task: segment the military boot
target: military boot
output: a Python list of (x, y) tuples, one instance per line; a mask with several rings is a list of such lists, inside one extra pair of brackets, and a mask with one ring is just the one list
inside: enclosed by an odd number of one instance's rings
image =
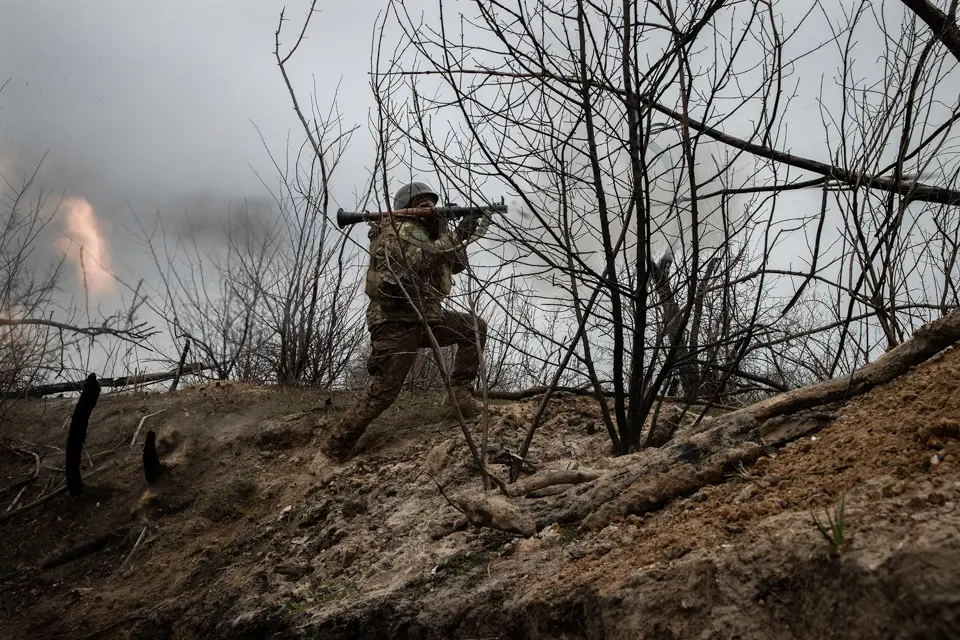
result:
[(383, 410), (364, 399), (358, 402), (345, 413), (323, 440), (319, 448), (326, 457), (338, 463), (343, 463), (350, 459), (356, 444), (365, 431), (367, 427)]
[(458, 386), (452, 388), (453, 394), (447, 396), (440, 408), (439, 413), (441, 420), (456, 419), (456, 414), (455, 407), (459, 406), (461, 414), (465, 420), (470, 420), (479, 416), (482, 412), (482, 406), (474, 400), (470, 388), (466, 386)]

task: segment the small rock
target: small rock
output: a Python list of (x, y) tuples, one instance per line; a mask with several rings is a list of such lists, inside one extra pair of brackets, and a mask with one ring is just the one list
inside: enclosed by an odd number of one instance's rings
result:
[(531, 552), (540, 547), (544, 542), (535, 538), (522, 538), (517, 540), (514, 546), (514, 554), (521, 555)]
[(344, 518), (350, 519), (358, 515), (366, 513), (368, 509), (367, 505), (364, 501), (357, 499), (346, 499), (341, 506), (341, 512)]
[(295, 580), (300, 578), (312, 571), (312, 567), (305, 561), (293, 561), (277, 565), (274, 568), (274, 572), (286, 576)]
[(734, 499), (734, 503), (739, 504), (747, 501), (751, 499), (756, 493), (756, 486), (752, 484), (744, 488)]
[(941, 493), (937, 492), (933, 492), (927, 496), (927, 501), (930, 505), (935, 506), (944, 506), (946, 503), (946, 497)]
[(580, 559), (586, 556), (587, 552), (583, 544), (573, 544), (568, 546), (566, 550), (569, 555), (575, 559)]
[(313, 505), (306, 510), (298, 519), (298, 527), (311, 527), (323, 523), (326, 519), (330, 510), (330, 503), (326, 501), (322, 503)]
[(429, 531), (430, 538), (433, 540), (440, 540), (456, 532), (465, 530), (469, 524), (465, 518), (458, 517), (451, 520), (445, 520), (434, 524)]
[(456, 440), (452, 438), (435, 446), (427, 455), (422, 467), (423, 472), (431, 478), (438, 479), (445, 470), (450, 466), (453, 461), (453, 455), (456, 445)]
[(357, 549), (352, 546), (342, 548), (342, 553), (341, 560), (343, 568), (345, 569), (350, 567), (356, 559), (358, 554)]

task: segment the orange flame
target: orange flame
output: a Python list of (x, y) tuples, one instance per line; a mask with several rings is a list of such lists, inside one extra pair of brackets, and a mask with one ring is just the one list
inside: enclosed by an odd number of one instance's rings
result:
[(60, 247), (66, 254), (69, 260), (74, 263), (79, 281), (93, 294), (107, 293), (113, 288), (114, 280), (109, 271), (109, 257), (100, 222), (97, 218), (93, 208), (84, 197), (65, 198), (63, 204), (66, 224), (65, 237), (60, 240)]

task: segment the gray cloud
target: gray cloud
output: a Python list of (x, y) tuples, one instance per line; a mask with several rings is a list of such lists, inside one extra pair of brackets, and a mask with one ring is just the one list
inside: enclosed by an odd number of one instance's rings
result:
[[(286, 43), (291, 44), (308, 6), (308, 1), (244, 0), (195, 2), (183, 0), (161, 3), (117, 3), (110, 0), (86, 0), (82, 3), (41, 1), (3, 3), (0, 14), (0, 83), (10, 80), (0, 95), (0, 171), (14, 183), (46, 157), (37, 184), (55, 193), (87, 198), (105, 227), (115, 269), (127, 280), (149, 275), (140, 247), (127, 231), (138, 226), (133, 214), (148, 224), (159, 213), (168, 232), (195, 236), (199, 242), (223, 242), (221, 231), (229, 210), (250, 203), (261, 217), (270, 209), (269, 195), (260, 178), (273, 186), (276, 175), (263, 144), (282, 162), (289, 135), (294, 144), (303, 137), (273, 55), (274, 33), (281, 10), (287, 6)], [(367, 81), (369, 42), (379, 3), (324, 2), (291, 68), (302, 101), (315, 84), (322, 107), (340, 82), (339, 102), (349, 124), (364, 124), (370, 93)], [(364, 181), (368, 147), (360, 136), (340, 170), (337, 193), (348, 194)], [(52, 242), (42, 248), (53, 251)]]
[[(43, 1), (6, 4), (0, 12), (0, 80), (11, 79), (0, 98), (0, 156), (21, 166), (33, 165), (44, 152), (50, 152), (43, 183), (49, 187), (94, 199), (129, 200), (139, 209), (138, 200), (178, 199), (185, 193), (220, 194), (227, 198), (264, 192), (250, 167), (267, 174), (271, 171), (254, 122), (272, 149), (281, 153), (288, 130), (299, 134), (286, 91), (272, 55), (274, 32), (283, 3), (254, 0), (120, 4), (104, 0), (66, 3)], [(369, 92), (365, 79), (369, 38), (376, 7), (354, 2), (325, 3), (294, 65), (298, 83), (305, 92), (315, 79), (319, 88), (332, 90), (342, 76), (364, 78), (359, 82), (345, 82), (340, 94), (345, 110), (363, 119)], [(307, 2), (289, 3), (288, 42), (307, 7)]]

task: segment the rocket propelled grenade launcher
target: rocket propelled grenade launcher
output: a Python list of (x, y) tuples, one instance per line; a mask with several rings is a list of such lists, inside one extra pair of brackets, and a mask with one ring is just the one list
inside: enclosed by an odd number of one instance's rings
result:
[(390, 212), (348, 212), (340, 208), (337, 213), (337, 223), (340, 228), (366, 221), (378, 221), (392, 216), (401, 217), (428, 217), (434, 214), (449, 220), (492, 213), (507, 214), (507, 206), (502, 202), (494, 205), (464, 207), (458, 206), (443, 206), (431, 208), (427, 207), (401, 209)]

